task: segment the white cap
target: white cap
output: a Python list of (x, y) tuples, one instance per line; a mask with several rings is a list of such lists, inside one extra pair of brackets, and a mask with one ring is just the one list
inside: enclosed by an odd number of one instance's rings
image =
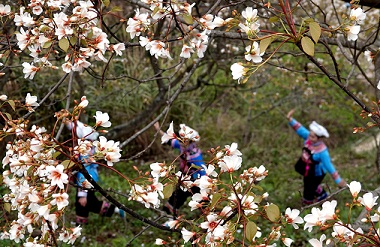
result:
[(310, 126), (309, 127), (311, 131), (313, 131), (316, 135), (320, 137), (324, 137), (328, 138), (329, 136), (329, 134), (327, 130), (321, 125), (314, 121), (310, 124)]
[[(88, 126), (85, 126), (82, 122), (78, 121), (76, 121), (76, 127), (77, 137), (80, 138), (84, 138), (84, 139), (93, 141), (97, 139), (99, 135), (99, 133), (95, 131), (92, 127)], [(70, 130), (74, 127), (74, 125), (71, 121), (67, 126)]]
[(180, 137), (190, 139), (188, 140), (196, 141), (196, 142), (200, 140), (200, 137), (198, 132), (188, 126), (187, 126), (184, 124), (180, 124), (180, 128), (179, 133)]

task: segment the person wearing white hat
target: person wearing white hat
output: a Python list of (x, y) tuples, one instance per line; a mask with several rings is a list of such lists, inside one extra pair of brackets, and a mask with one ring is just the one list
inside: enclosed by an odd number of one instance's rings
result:
[(294, 129), (299, 136), (305, 140), (302, 155), (295, 167), (297, 171), (303, 175), (304, 186), (303, 197), (303, 204), (306, 205), (325, 199), (328, 195), (321, 185), (325, 175), (328, 172), (332, 177), (337, 185), (341, 187), (345, 187), (346, 183), (339, 175), (331, 161), (327, 146), (324, 144), (323, 139), (329, 137), (329, 134), (326, 128), (314, 121), (309, 126), (309, 130), (303, 126), (293, 118), (294, 109), (288, 112), (287, 117), (289, 121), (289, 125)]
[[(195, 130), (188, 126), (184, 124), (180, 124), (180, 128), (178, 136), (174, 133), (173, 128), (173, 122), (171, 123), (169, 128), (166, 133), (161, 130), (158, 121), (154, 125), (155, 129), (161, 133), (162, 137), (161, 139), (163, 144), (169, 144), (172, 148), (180, 151), (180, 165), (179, 170), (184, 174), (190, 175), (193, 181), (202, 176), (206, 175), (206, 167), (202, 155), (202, 151), (198, 148), (196, 144), (200, 139), (199, 133)], [(191, 196), (195, 193), (199, 193), (200, 189), (194, 185), (190, 191), (183, 191), (178, 185), (177, 188), (164, 206), (163, 210), (170, 214), (173, 214), (173, 216), (177, 216), (177, 212), (180, 207), (186, 202), (187, 198)]]
[[(78, 186), (77, 190), (75, 206), (76, 210), (76, 224), (79, 225), (88, 224), (88, 217), (90, 212), (97, 213), (103, 216), (110, 217), (114, 212), (118, 213), (123, 219), (125, 216), (125, 212), (112, 204), (108, 202), (99, 200), (95, 195), (95, 191), (91, 190), (87, 190), (84, 185), (86, 180), (84, 176), (80, 171), (75, 174), (75, 181)], [(77, 138), (86, 140), (90, 141), (94, 141), (98, 138), (99, 134), (91, 127), (84, 124), (78, 120), (74, 122), (66, 120), (65, 124), (70, 131), (74, 129), (73, 134), (75, 133)], [(94, 162), (91, 156), (94, 152), (93, 148), (89, 155), (80, 155), (79, 159), (83, 164), (88, 172), (94, 180), (95, 182), (99, 182), (98, 164)]]

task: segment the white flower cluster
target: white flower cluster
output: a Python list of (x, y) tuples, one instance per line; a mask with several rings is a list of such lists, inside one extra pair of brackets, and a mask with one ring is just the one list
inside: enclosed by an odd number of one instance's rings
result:
[[(270, 203), (261, 206), (263, 199), (268, 197), (268, 193), (257, 194), (255, 183), (264, 179), (269, 174), (264, 166), (248, 168), (238, 176), (232, 174), (240, 169), (242, 164), (242, 155), (236, 142), (224, 147), (210, 150), (213, 157), (205, 169), (205, 174), (194, 180), (187, 174), (176, 172), (175, 165), (155, 162), (150, 165), (152, 178), (147, 178), (139, 183), (133, 183), (129, 200), (138, 201), (148, 208), (158, 208), (165, 193), (165, 186), (179, 180), (181, 189), (186, 191), (195, 186), (199, 188), (199, 192), (193, 195), (188, 205), (191, 210), (201, 210), (203, 215), (199, 219), (191, 221), (181, 216), (166, 223), (169, 228), (181, 228), (183, 242), (200, 243), (209, 246), (229, 245), (234, 242), (234, 237), (240, 230), (240, 223), (245, 222), (244, 226), (256, 224), (251, 219), (264, 216), (277, 225), (265, 236), (258, 225), (254, 235), (245, 229), (250, 241), (258, 247), (265, 242), (266, 246), (276, 246), (276, 242), (280, 240), (288, 247), (294, 240), (286, 237), (279, 223), (291, 225), (296, 229), (304, 222), (304, 230), (312, 231), (314, 227), (333, 228), (332, 239), (326, 240), (344, 243), (348, 246), (353, 246), (363, 239), (370, 241), (376, 240), (380, 230), (374, 223), (380, 220), (380, 207), (374, 210), (378, 197), (369, 192), (360, 197), (361, 183), (353, 181), (348, 186), (353, 198), (351, 206), (364, 206), (368, 216), (362, 222), (370, 222), (376, 234), (372, 235), (341, 220), (336, 209), (337, 201), (327, 201), (322, 204), (322, 209), (314, 208), (302, 220), (299, 210), (287, 208), (284, 215), (280, 214), (277, 206)], [(6, 154), (2, 161), (4, 171), (2, 175), (4, 184), (8, 192), (2, 196), (4, 208), (8, 211), (17, 211), (17, 219), (7, 223), (0, 235), (0, 240), (9, 239), (24, 246), (41, 246), (52, 241), (51, 231), (56, 234), (58, 240), (72, 245), (80, 235), (81, 227), (71, 228), (60, 226), (64, 211), (69, 204), (69, 196), (66, 192), (71, 172), (70, 160), (63, 161), (57, 160), (57, 151), (66, 152), (42, 127), (32, 126), (30, 130), (26, 129), (26, 124), (18, 120), (11, 120), (3, 116), (6, 126), (1, 130), (3, 135), (14, 135), (16, 140), (6, 145)], [(120, 160), (120, 150), (117, 143), (100, 136), (99, 141), (80, 140), (69, 155), (75, 156), (89, 154), (89, 149), (95, 148), (94, 159), (104, 158), (110, 166)], [(97, 126), (111, 126), (107, 113), (97, 112), (95, 116)], [(26, 109), (37, 104), (37, 97), (28, 94), (24, 104), (20, 105)], [(322, 246), (327, 237), (323, 235), (318, 239), (310, 239), (309, 243), (316, 247)], [(74, 110), (78, 112), (90, 104), (84, 95)], [(156, 245), (166, 244), (166, 240), (156, 239)], [(6, 104), (8, 97), (1, 94), (2, 104)], [(228, 183), (219, 178), (225, 174), (229, 179)], [(41, 232), (40, 236), (30, 238), (37, 230)], [(175, 137), (170, 126), (167, 135)], [(192, 230), (187, 230), (189, 222), (191, 223)]]
[[(7, 144), (5, 156), (2, 161), (4, 171), (2, 175), (4, 184), (10, 191), (3, 196), (4, 203), (9, 205), (9, 210), (17, 211), (18, 215), (17, 219), (10, 223), (10, 229), (0, 233), (0, 239), (9, 239), (19, 243), (26, 240), (36, 230), (41, 230), (41, 236), (45, 236), (49, 239), (51, 238), (50, 233), (51, 229), (61, 234), (59, 238), (63, 241), (69, 243), (73, 243), (80, 234), (80, 227), (71, 229), (59, 228), (58, 223), (63, 214), (65, 208), (69, 203), (66, 187), (68, 183), (68, 176), (63, 165), (55, 161), (55, 143), (46, 132), (45, 128), (38, 128), (34, 125), (29, 132), (22, 125), (9, 121), (7, 134), (15, 134), (18, 138), (12, 143)], [(41, 238), (35, 237), (33, 241), (37, 247)], [(24, 246), (30, 246), (30, 242), (26, 241)]]
[(360, 32), (360, 24), (363, 24), (366, 17), (366, 13), (364, 13), (362, 9), (359, 7), (360, 8), (352, 9), (349, 18), (349, 23), (345, 28), (345, 30), (347, 34), (347, 38), (349, 41), (353, 41), (357, 40), (359, 32)]
[[(188, 205), (191, 211), (196, 210), (201, 210), (204, 214), (205, 220), (195, 224), (201, 229), (202, 234), (195, 230), (191, 231), (186, 228), (186, 219), (182, 220), (181, 216), (165, 223), (170, 228), (177, 228), (181, 226), (182, 237), (184, 242), (190, 242), (193, 244), (201, 243), (210, 246), (220, 246), (223, 244), (228, 245), (233, 243), (235, 234), (238, 230), (236, 226), (227, 219), (237, 213), (247, 216), (256, 215), (260, 209), (259, 204), (262, 199), (268, 197), (267, 192), (260, 196), (251, 193), (247, 193), (247, 188), (251, 188), (254, 183), (264, 179), (267, 175), (267, 171), (264, 166), (250, 168), (244, 171), (239, 177), (241, 182), (231, 182), (232, 189), (228, 197), (220, 198), (217, 186), (222, 186), (221, 180), (217, 179), (223, 173), (230, 174), (236, 171), (241, 167), (242, 159), (237, 143), (233, 143), (230, 145), (225, 145), (224, 149), (215, 152), (214, 162), (220, 170), (219, 175), (213, 164), (209, 164), (206, 170), (206, 174), (192, 182), (186, 175), (179, 172), (175, 174), (175, 179), (181, 182), (181, 187), (186, 190), (194, 186), (198, 187), (200, 191), (192, 196)], [(173, 168), (162, 163), (154, 163), (150, 165), (151, 169), (151, 173), (155, 180), (161, 178), (168, 178)], [(297, 224), (304, 223), (297, 210), (293, 210), (287, 209), (286, 222), (298, 228)], [(279, 240), (281, 235), (281, 226), (272, 231), (269, 236), (273, 243)], [(149, 191), (143, 191), (139, 185), (137, 194), (134, 189), (133, 195), (139, 194), (147, 196)], [(262, 235), (259, 230), (251, 241), (259, 241)], [(155, 245), (165, 245), (167, 241), (160, 239), (156, 239)], [(289, 246), (294, 241), (288, 238), (282, 239), (285, 245)], [(173, 136), (172, 127), (168, 127), (167, 136)], [(143, 202), (147, 207), (152, 206), (146, 203), (148, 199), (144, 199)], [(209, 207), (210, 202), (217, 202), (213, 207)], [(136, 200), (142, 201), (141, 197)], [(215, 205), (223, 205), (222, 207)]]
[[(196, 53), (199, 58), (203, 57), (208, 45), (209, 40), (208, 36), (213, 29), (223, 26), (225, 22), (222, 18), (209, 14), (204, 15), (200, 18), (194, 18), (192, 15), (192, 9), (195, 4), (196, 3), (190, 4), (185, 1), (177, 1), (170, 4), (163, 4), (164, 0), (143, 0), (143, 2), (151, 6), (150, 7), (151, 13), (141, 13), (139, 9), (135, 10), (136, 13), (134, 17), (128, 19), (126, 31), (130, 34), (131, 40), (138, 36), (140, 45), (150, 52), (152, 56), (172, 59), (170, 53), (169, 44), (149, 36), (153, 24), (157, 22), (158, 19), (170, 18), (171, 19), (183, 18), (184, 20), (181, 24), (181, 28), (184, 35), (181, 39), (183, 43), (179, 57), (190, 58), (193, 53)], [(194, 21), (198, 24), (199, 25), (194, 25)]]
[[(68, 168), (68, 162), (56, 160), (60, 145), (46, 132), (46, 128), (33, 125), (29, 131), (23, 122), (6, 119), (6, 125), (3, 131), (8, 135), (14, 135), (16, 140), (6, 145), (6, 152), (2, 162), (4, 171), (2, 175), (4, 185), (10, 191), (2, 196), (2, 198), (8, 211), (18, 211), (18, 218), (9, 223), (9, 230), (4, 229), (0, 234), (0, 239), (10, 239), (17, 243), (23, 242), (25, 246), (40, 246), (40, 243), (52, 242), (51, 231), (56, 232), (58, 240), (72, 245), (80, 235), (81, 227), (69, 228), (59, 225), (65, 209), (69, 204), (69, 196), (66, 192), (69, 181), (69, 176), (71, 172)], [(73, 147), (74, 155), (88, 155), (93, 147), (95, 148), (95, 157), (104, 158), (110, 166), (119, 161), (120, 155), (119, 142), (108, 141), (103, 137), (98, 141), (78, 140), (78, 145)], [(108, 114), (97, 111), (95, 116), (98, 126), (106, 127), (111, 125)], [(37, 97), (28, 93), (22, 106), (31, 111), (31, 107), (38, 106)], [(81, 109), (88, 105), (88, 101), (84, 95), (76, 108)], [(36, 230), (41, 231), (40, 237), (29, 238)], [(5, 102), (8, 97), (2, 94), (1, 99)]]
[[(258, 21), (258, 15), (257, 9), (253, 9), (252, 7), (248, 7), (242, 11), (242, 17), (244, 18), (244, 22), (240, 22), (238, 26), (240, 27), (242, 31), (246, 33), (250, 37), (257, 38), (257, 34), (260, 30), (259, 29), (260, 25)], [(257, 63), (261, 63), (263, 59), (262, 58), (264, 52), (261, 53), (259, 43), (253, 40), (252, 44), (245, 47), (245, 60), (249, 62)], [(230, 70), (231, 68), (233, 79), (239, 81), (246, 76), (249, 69), (243, 66), (244, 65), (240, 62), (231, 65)]]
[(244, 32), (248, 34), (248, 36), (252, 36), (256, 34), (259, 30), (260, 25), (258, 21), (258, 13), (257, 9), (253, 9), (252, 7), (247, 7), (246, 9), (242, 11), (242, 15), (245, 20), (245, 22), (244, 23), (240, 23), (239, 26), (242, 30)]
[(119, 142), (116, 142), (112, 140), (107, 140), (105, 136), (100, 136), (98, 141), (94, 141), (93, 144), (95, 147), (95, 156), (101, 155), (107, 163), (108, 166), (113, 166), (113, 163), (115, 163), (119, 161), (121, 156), (120, 151), (121, 153), (121, 149), (119, 147)]
[[(107, 34), (97, 27), (98, 18), (98, 14), (91, 1), (61, 0), (36, 0), (30, 2), (27, 9), (22, 6), (16, 14), (15, 12), (14, 22), (16, 26), (20, 27), (19, 31), (16, 35), (19, 48), (23, 51), (28, 50), (30, 56), (34, 58), (32, 63), (25, 62), (23, 63), (25, 78), (33, 79), (36, 73), (43, 67), (57, 68), (48, 60), (58, 52), (55, 48), (52, 53), (53, 45), (57, 44), (66, 53), (65, 62), (62, 66), (63, 71), (67, 73), (71, 71), (81, 71), (91, 65), (90, 58), (100, 61), (107, 62), (107, 60), (104, 56), (107, 50), (115, 53), (120, 56), (122, 51), (126, 49), (124, 43), (115, 44), (111, 44), (107, 37)], [(71, 15), (60, 11), (64, 8), (69, 8), (73, 4)], [(49, 16), (43, 16), (45, 12), (49, 12)], [(3, 9), (10, 9), (9, 4)], [(80, 45), (79, 51), (75, 46)], [(35, 16), (34, 18), (31, 13)]]
[(153, 207), (154, 208), (158, 208), (160, 204), (160, 197), (164, 199), (163, 193), (163, 189), (164, 187), (162, 183), (158, 182), (158, 179), (154, 179), (152, 184), (147, 185), (145, 186), (141, 186), (137, 184), (132, 185), (129, 200), (132, 200), (140, 202), (147, 208)]
[[(331, 235), (333, 239), (328, 239), (327, 244), (335, 239), (340, 243), (344, 244), (347, 246), (354, 246), (361, 242), (361, 236), (366, 235), (359, 226), (356, 230), (351, 224), (342, 222), (336, 213), (337, 200), (333, 200), (331, 201), (327, 201), (322, 204), (322, 209), (316, 208), (312, 208), (311, 213), (306, 215), (304, 218), (305, 223), (304, 228), (311, 232), (314, 227), (327, 228), (332, 226), (333, 230)], [(356, 181), (352, 181), (348, 186), (353, 198), (353, 205), (365, 207), (368, 215), (363, 221), (364, 222), (371, 221), (372, 227), (374, 222), (379, 222), (379, 213), (380, 207), (376, 210), (374, 215), (370, 215), (373, 208), (377, 203), (378, 196), (374, 196), (371, 192), (365, 193), (362, 197), (358, 197), (361, 190), (361, 184)], [(323, 246), (323, 243), (327, 238), (326, 234), (322, 234), (319, 240), (314, 238), (309, 240), (310, 244), (315, 247)], [(380, 229), (373, 229), (380, 233)]]
[[(341, 30), (346, 34), (349, 41), (354, 41), (358, 39), (358, 35), (360, 31), (360, 25), (363, 24), (367, 14), (359, 7), (352, 9), (348, 18), (346, 22), (342, 25)], [(245, 21), (238, 24), (242, 32), (246, 33), (251, 40), (257, 39), (259, 38), (257, 34), (260, 30), (260, 25), (258, 21), (258, 14), (257, 9), (253, 9), (252, 7), (248, 7), (244, 10), (243, 10), (241, 15)], [(245, 47), (245, 60), (249, 62), (257, 63), (261, 63), (263, 59), (264, 52), (260, 52), (260, 44), (253, 40), (252, 44)], [(231, 65), (230, 69), (232, 73), (233, 79), (238, 80), (239, 84), (243, 78), (248, 78), (250, 69), (251, 66), (244, 66), (244, 64), (240, 62)], [(368, 60), (370, 59), (369, 52), (366, 52), (366, 56)], [(229, 22), (230, 18), (225, 21)]]

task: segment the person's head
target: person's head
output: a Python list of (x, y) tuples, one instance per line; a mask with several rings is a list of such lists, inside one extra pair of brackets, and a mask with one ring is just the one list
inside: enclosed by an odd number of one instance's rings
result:
[(329, 134), (326, 128), (325, 128), (321, 125), (314, 121), (309, 126), (310, 131), (308, 139), (313, 143), (315, 143), (319, 141), (323, 138), (328, 138), (329, 136)]

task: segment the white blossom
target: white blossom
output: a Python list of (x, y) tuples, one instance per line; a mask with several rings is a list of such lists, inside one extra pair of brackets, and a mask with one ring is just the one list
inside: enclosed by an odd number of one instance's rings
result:
[(232, 72), (232, 75), (234, 80), (238, 80), (240, 83), (240, 79), (244, 76), (245, 76), (247, 71), (246, 70), (244, 66), (243, 67), (241, 63), (236, 63), (232, 64), (230, 68)]
[(348, 41), (353, 41), (357, 40), (359, 32), (360, 32), (360, 26), (358, 25), (350, 25), (352, 26), (347, 26), (345, 30), (346, 30), (347, 34), (347, 37)]
[(353, 9), (351, 10), (350, 17), (351, 20), (356, 21), (357, 24), (363, 24), (364, 20), (366, 17), (366, 13), (364, 13), (362, 9), (359, 7), (360, 8)]
[(292, 224), (292, 225), (295, 229), (299, 229), (299, 226), (296, 224), (300, 224), (304, 223), (304, 220), (299, 216), (300, 212), (298, 209), (293, 209), (287, 208), (285, 212), (285, 217), (288, 224)]
[(25, 105), (29, 107), (33, 107), (38, 106), (40, 105), (37, 103), (37, 96), (31, 96), (30, 93), (27, 93), (27, 95), (25, 99)]
[(182, 237), (183, 238), (185, 243), (189, 241), (194, 235), (195, 237), (195, 233), (187, 230), (187, 229), (183, 227), (181, 231)]
[(96, 125), (104, 127), (109, 127), (111, 126), (111, 122), (109, 121), (109, 117), (108, 113), (103, 113), (100, 111), (96, 111), (96, 115), (94, 116), (96, 120)]
[(376, 201), (378, 198), (378, 196), (374, 197), (372, 193), (370, 192), (363, 194), (363, 197), (359, 197), (358, 200), (361, 204), (365, 206), (368, 211), (370, 211), (371, 210), (373, 206), (377, 205)]
[(353, 197), (356, 198), (361, 190), (361, 186), (360, 182), (354, 181), (352, 181), (348, 186)]

